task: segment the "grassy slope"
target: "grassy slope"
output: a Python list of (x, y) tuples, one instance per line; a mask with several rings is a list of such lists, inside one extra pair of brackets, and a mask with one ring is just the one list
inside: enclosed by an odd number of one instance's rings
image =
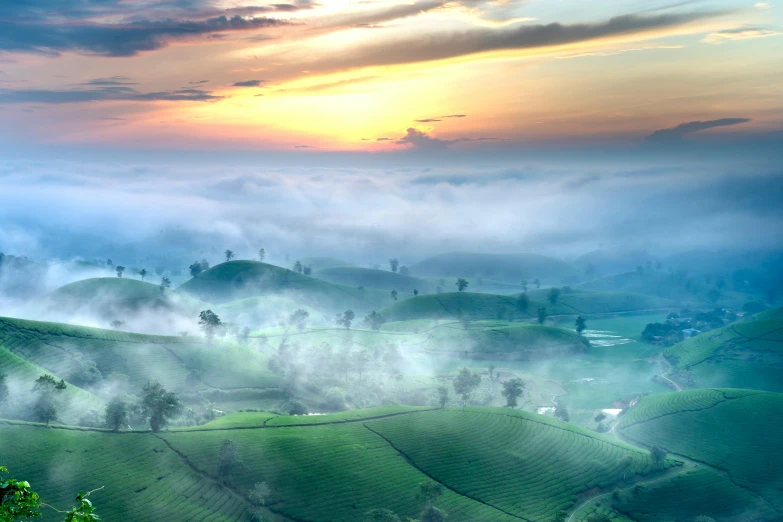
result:
[[(21, 397), (13, 397), (11, 402), (22, 401), (21, 407), (29, 407), (23, 405), (25, 400), (33, 399), (27, 393), (33, 386), (35, 380), (42, 375), (50, 373), (35, 364), (31, 363), (3, 348), (0, 342), (0, 372), (6, 376), (10, 388), (19, 387), (22, 391)], [(63, 406), (59, 411), (59, 416), (63, 422), (74, 423), (89, 410), (93, 409), (101, 411), (105, 408), (104, 402), (96, 396), (67, 382), (67, 388), (61, 394)], [(0, 415), (4, 411), (0, 405)]]
[(338, 267), (350, 267), (355, 266), (351, 263), (337, 258), (329, 257), (306, 257), (308, 258), (303, 258), (299, 261), (305, 266), (308, 266), (312, 268), (313, 272), (315, 272), (326, 269)]
[(778, 435), (783, 425), (783, 394), (735, 389), (700, 389), (682, 392), (644, 397), (621, 421), (619, 428), (623, 437), (647, 446), (657, 445), (669, 451), (707, 464), (728, 473), (728, 478), (735, 484), (760, 495), (783, 516), (783, 475), (779, 472), (783, 464), (783, 442)]
[(210, 303), (220, 304), (240, 299), (268, 294), (276, 294), (285, 293), (290, 299), (321, 310), (338, 310), (353, 309), (357, 311), (367, 311), (378, 308), (391, 301), (389, 294), (383, 291), (370, 289), (360, 290), (356, 288), (330, 283), (276, 266), (252, 261), (231, 261), (215, 266), (184, 283), (178, 290)]
[(388, 271), (354, 267), (336, 267), (318, 271), (314, 274), (316, 278), (335, 283), (354, 287), (361, 286), (389, 291), (395, 290), (402, 294), (411, 294), (415, 288), (421, 293), (432, 293), (436, 287), (431, 283), (421, 279)]
[[(208, 520), (224, 522), (248, 520), (246, 503), (211, 480), (191, 470), (185, 462), (161, 440), (149, 434), (115, 434), (23, 426), (0, 426), (0, 461), (9, 468), (12, 476), (29, 481), (45, 502), (62, 510), (74, 505), (75, 493), (104, 487), (90, 496), (103, 521), (153, 521), (184, 522), (194, 520)], [(60, 521), (64, 516), (44, 508), (43, 522)]]
[(295, 310), (302, 309), (309, 313), (308, 320), (320, 322), (326, 320), (325, 316), (317, 310), (280, 295), (267, 295), (258, 297), (253, 297), (231, 301), (211, 308), (225, 322), (232, 322), (255, 329), (265, 326), (276, 325), (282, 320), (286, 320)]
[(517, 283), (524, 279), (532, 281), (537, 278), (543, 281), (558, 284), (565, 278), (579, 275), (580, 271), (566, 262), (536, 254), (484, 254), (460, 252), (453, 252), (435, 256), (410, 266), (411, 274), (418, 277), (481, 277)]
[(204, 387), (272, 387), (277, 385), (278, 378), (266, 370), (266, 362), (253, 350), (240, 346), (217, 343), (213, 346), (206, 345), (200, 338), (154, 336), (52, 323), (5, 318), (0, 318), (0, 347), (5, 349), (56, 374), (67, 377), (75, 359), (80, 356), (94, 361), (104, 377), (114, 372), (128, 375), (132, 387), (139, 388), (149, 379), (156, 379), (170, 389), (179, 390), (186, 388), (186, 378), (191, 368), (205, 371)]
[[(375, 508), (387, 508), (412, 517), (416, 512), (415, 490), (425, 473), (450, 488), (439, 505), (448, 512), (450, 521), (514, 520), (503, 512), (531, 520), (542, 520), (573, 504), (578, 494), (595, 486), (609, 486), (623, 476), (617, 464), (625, 454), (632, 458), (631, 471), (648, 474), (654, 468), (647, 453), (586, 430), (535, 414), (488, 408), (470, 408), (426, 411), (348, 423), (226, 432), (168, 433), (164, 436), (199, 468), (209, 473), (214, 469), (220, 441), (228, 436), (236, 442), (248, 468), (235, 478), (241, 491), (264, 479), (276, 490), (273, 508), (303, 520), (362, 520), (364, 511)], [(286, 416), (273, 419), (285, 423)], [(296, 421), (313, 417), (294, 417)]]
[(783, 366), (783, 319), (740, 322), (693, 337), (666, 349), (665, 355), (680, 368), (690, 365), (695, 375), (697, 385), (702, 386), (748, 387), (770, 391), (783, 391), (783, 381), (780, 377)]

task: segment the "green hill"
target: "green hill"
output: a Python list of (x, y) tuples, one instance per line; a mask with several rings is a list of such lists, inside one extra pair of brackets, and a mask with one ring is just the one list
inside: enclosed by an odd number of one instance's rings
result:
[[(254, 350), (233, 344), (217, 342), (212, 346), (205, 344), (201, 338), (154, 336), (53, 323), (4, 318), (0, 317), (0, 348), (68, 380), (78, 380), (83, 362), (93, 363), (104, 378), (113, 373), (126, 375), (132, 389), (137, 390), (149, 379), (159, 380), (165, 387), (177, 391), (195, 388), (223, 387), (227, 388), (250, 387), (275, 387), (279, 378), (266, 370), (266, 360)], [(188, 384), (188, 375), (195, 370), (204, 372), (202, 383)]]
[(308, 321), (320, 323), (328, 320), (331, 321), (331, 316), (327, 317), (317, 310), (281, 295), (266, 295), (259, 297), (252, 297), (228, 302), (212, 307), (213, 311), (225, 322), (235, 323), (241, 326), (248, 326), (253, 330), (278, 325), (280, 321), (287, 320), (295, 310), (302, 309), (309, 313)]
[[(42, 375), (52, 373), (16, 355), (4, 348), (0, 342), (0, 373), (6, 377), (6, 383), (11, 393), (6, 403), (0, 405), (0, 416), (11, 416), (11, 412), (31, 412), (33, 406), (32, 402), (35, 398), (30, 392), (34, 385), (35, 380)], [(68, 382), (66, 388), (62, 393), (62, 406), (59, 410), (58, 414), (62, 422), (74, 424), (87, 412), (94, 409), (100, 411), (105, 407), (105, 403), (98, 397)], [(61, 377), (54, 375), (58, 380)]]
[(420, 293), (432, 293), (436, 287), (429, 282), (421, 279), (387, 271), (354, 267), (336, 267), (318, 271), (314, 274), (318, 279), (353, 287), (361, 286), (389, 291), (395, 290), (401, 294), (412, 295), (413, 290), (417, 289)]
[(566, 280), (580, 276), (581, 272), (573, 266), (563, 261), (536, 254), (486, 254), (462, 252), (453, 252), (435, 256), (410, 266), (411, 275), (418, 277), (481, 277), (518, 283), (525, 279), (531, 282), (536, 278), (548, 284), (559, 284)]
[(783, 373), (783, 318), (757, 321), (739, 322), (725, 327), (700, 334), (666, 349), (664, 353), (667, 359), (674, 365), (676, 370), (692, 372), (696, 387), (742, 387), (781, 392), (783, 388), (783, 381), (780, 377)]
[[(683, 307), (694, 307), (729, 306), (740, 308), (748, 296), (725, 290), (717, 290), (714, 285), (707, 285), (700, 279), (687, 277), (681, 274), (671, 273), (645, 269), (642, 273), (635, 272), (629, 272), (606, 277), (582, 284), (577, 288), (598, 292), (623, 292), (657, 297), (670, 300)], [(719, 292), (712, 296), (711, 292)]]
[(178, 290), (210, 303), (219, 304), (241, 299), (271, 294), (283, 294), (289, 299), (320, 310), (339, 311), (350, 309), (357, 311), (368, 311), (378, 308), (392, 301), (388, 292), (366, 288), (362, 289), (327, 282), (276, 266), (253, 261), (229, 261), (213, 267), (184, 283)]
[(125, 328), (133, 330), (144, 329), (160, 330), (166, 328), (166, 323), (174, 322), (179, 317), (197, 317), (198, 311), (203, 310), (205, 304), (189, 296), (170, 290), (161, 291), (158, 285), (134, 279), (111, 277), (80, 280), (62, 287), (36, 301), (32, 306), (33, 315), (59, 321), (85, 320), (108, 324), (114, 320), (123, 320)]
[(304, 266), (308, 266), (315, 272), (326, 269), (338, 267), (353, 267), (354, 264), (337, 258), (329, 257), (307, 257), (300, 260), (300, 261)]
[(458, 318), (466, 316), (474, 320), (490, 319), (495, 320), (527, 320), (535, 317), (539, 307), (546, 308), (548, 315), (590, 315), (670, 309), (675, 306), (673, 302), (655, 297), (617, 292), (596, 292), (574, 291), (560, 296), (554, 306), (548, 299), (549, 289), (528, 292), (529, 303), (526, 309), (519, 308), (518, 296), (498, 295), (469, 292), (456, 292), (418, 296), (400, 301), (388, 306), (380, 311), (385, 317), (393, 321), (434, 318)]
[(699, 389), (682, 392), (644, 397), (621, 420), (619, 428), (622, 437), (645, 446), (659, 446), (667, 451), (705, 464), (715, 470), (726, 473), (729, 480), (736, 485), (758, 495), (765, 501), (766, 507), (777, 511), (776, 521), (783, 517), (783, 475), (779, 472), (783, 464), (783, 441), (779, 436), (783, 423), (783, 394), (733, 389)]

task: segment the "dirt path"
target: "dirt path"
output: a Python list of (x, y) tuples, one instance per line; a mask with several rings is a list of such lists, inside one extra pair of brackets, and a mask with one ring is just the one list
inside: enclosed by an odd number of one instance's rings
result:
[(661, 354), (661, 358), (667, 366), (667, 370), (661, 374), (661, 378), (672, 384), (676, 391), (682, 391), (681, 387), (675, 382), (666, 376), (671, 371), (672, 367), (670, 363)]

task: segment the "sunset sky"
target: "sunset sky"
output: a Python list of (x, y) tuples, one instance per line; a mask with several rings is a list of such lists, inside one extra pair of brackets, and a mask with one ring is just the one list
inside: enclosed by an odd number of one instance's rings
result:
[(328, 0), (270, 4), (255, 0), (8, 0), (0, 3), (0, 137), (7, 144), (106, 147), (129, 149), (322, 151), (491, 150), (543, 147), (639, 146), (695, 140), (778, 141), (783, 130), (783, 7), (772, 2), (645, 0), (483, 0), (397, 2), (385, 0)]

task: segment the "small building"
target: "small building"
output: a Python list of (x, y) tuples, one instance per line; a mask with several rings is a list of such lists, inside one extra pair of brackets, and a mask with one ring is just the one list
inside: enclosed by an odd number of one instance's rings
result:
[(684, 338), (688, 338), (693, 337), (701, 333), (701, 331), (693, 328), (689, 328), (687, 329), (683, 329), (682, 332), (684, 336)]

